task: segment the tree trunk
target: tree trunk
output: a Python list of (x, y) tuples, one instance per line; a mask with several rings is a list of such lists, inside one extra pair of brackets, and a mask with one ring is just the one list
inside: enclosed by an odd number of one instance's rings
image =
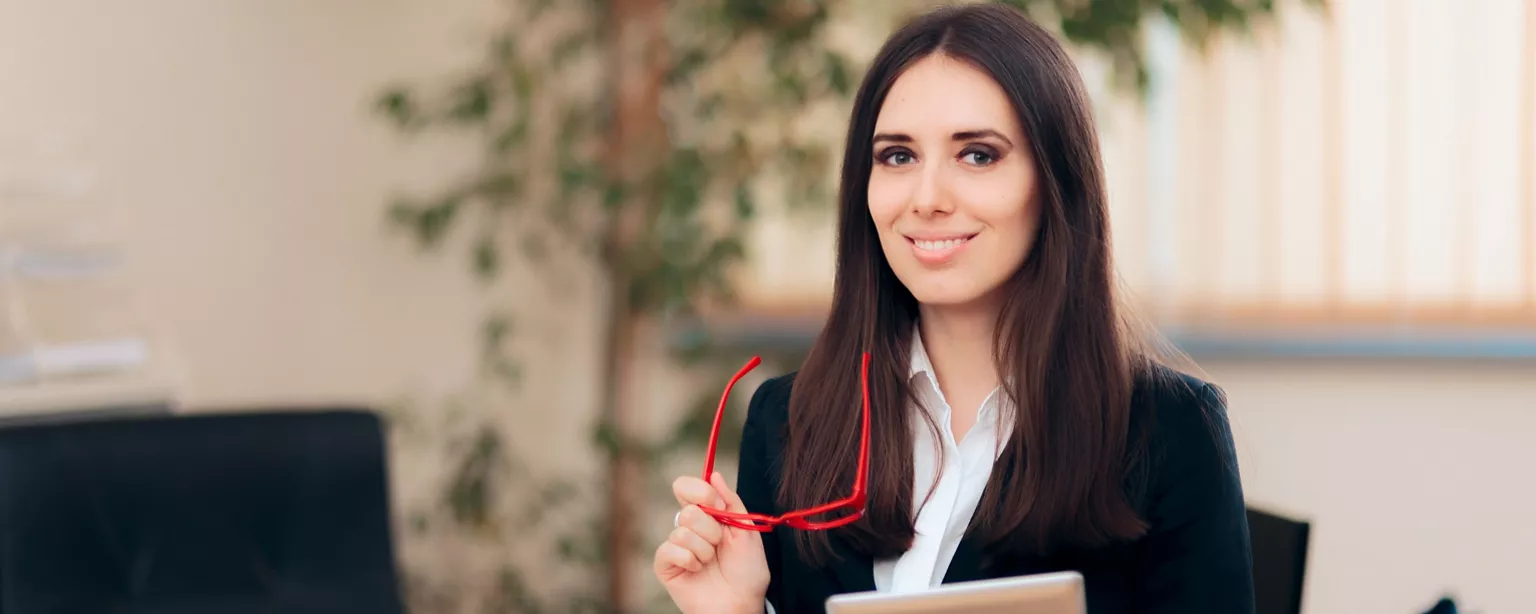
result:
[[(638, 332), (644, 314), (631, 298), (630, 247), (644, 240), (655, 198), (644, 190), (631, 191), (614, 216), (605, 248), (611, 295), (607, 315), (610, 330), (605, 344), (604, 419), (621, 444), (610, 460), (608, 599), (615, 612), (629, 612), (636, 593), (631, 576), (636, 518), (644, 508), (640, 490), (644, 482), (641, 464), (628, 445), (634, 439), (635, 406), (638, 401), (635, 367), (640, 353)], [(614, 43), (612, 59), (615, 106), (606, 162), (612, 175), (631, 187), (649, 174), (665, 156), (666, 134), (660, 111), (666, 59), (664, 30), (666, 7), (662, 0), (610, 0), (607, 27)]]
[(640, 498), (636, 486), (642, 481), (639, 463), (628, 446), (632, 434), (633, 406), (638, 396), (635, 387), (635, 366), (637, 322), (627, 299), (627, 280), (620, 279), (613, 285), (608, 314), (610, 329), (605, 343), (606, 357), (604, 404), (609, 412), (605, 419), (620, 443), (615, 453), (609, 458), (608, 545), (608, 601), (616, 612), (627, 612), (632, 593), (631, 580), (631, 547), (635, 540), (634, 519)]

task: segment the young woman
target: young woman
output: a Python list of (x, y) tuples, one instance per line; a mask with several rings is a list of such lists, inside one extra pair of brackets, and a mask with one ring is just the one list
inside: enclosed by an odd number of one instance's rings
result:
[[(682, 612), (819, 612), (832, 594), (870, 590), (915, 591), (949, 582), (1075, 569), (1085, 576), (1091, 614), (1133, 612), (1199, 614), (1247, 613), (1254, 607), (1243, 494), (1221, 391), (1165, 365), (1116, 304), (1105, 186), (1090, 102), (1070, 57), (1052, 36), (1011, 8), (974, 3), (926, 14), (895, 33), (876, 57), (855, 99), (842, 172), (837, 271), (829, 319), (799, 372), (768, 380), (752, 397), (743, 437), (737, 494), (720, 475), (676, 480), (677, 528), (656, 551), (654, 571)], [(814, 521), (858, 518), (835, 528), (793, 522), (759, 533), (716, 511), (778, 515), (844, 500), (858, 485), (867, 488), (867, 503), (808, 518)], [(861, 474), (861, 361), (868, 352), (867, 482)]]

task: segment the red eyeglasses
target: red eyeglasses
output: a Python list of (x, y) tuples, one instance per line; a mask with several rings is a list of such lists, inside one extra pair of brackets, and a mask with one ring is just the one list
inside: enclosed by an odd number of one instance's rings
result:
[[(870, 408), (868, 387), (869, 353), (865, 351), (862, 358), (861, 376), (862, 388), (862, 433), (857, 468), (851, 494), (846, 498), (815, 507), (775, 516), (752, 513), (739, 514), (701, 506), (702, 510), (722, 523), (734, 527), (767, 533), (780, 524), (803, 530), (827, 530), (851, 524), (863, 516), (867, 499), (866, 478), (868, 461)], [(702, 479), (709, 483), (713, 470), (720, 426), (730, 392), (739, 379), (761, 363), (760, 357), (753, 357), (729, 382), (722, 396), (712, 427)], [(848, 515), (825, 521), (810, 521), (809, 517), (847, 510)]]

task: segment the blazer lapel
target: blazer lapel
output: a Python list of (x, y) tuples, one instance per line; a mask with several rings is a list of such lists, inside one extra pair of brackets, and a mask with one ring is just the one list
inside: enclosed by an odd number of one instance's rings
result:
[[(945, 574), (943, 582), (948, 583), (987, 579), (995, 576), (988, 571), (995, 565), (994, 557), (984, 551), (971, 532), (968, 530), (957, 547), (956, 552)], [(1011, 477), (1013, 471), (1011, 467), (1001, 467), (1005, 478)], [(984, 500), (993, 487), (990, 481), (983, 493), (982, 499)], [(978, 508), (974, 513), (979, 514), (987, 512)]]
[(985, 579), (991, 577), (984, 573), (990, 562), (974, 539), (968, 533), (960, 542), (943, 579), (943, 583), (951, 583)]

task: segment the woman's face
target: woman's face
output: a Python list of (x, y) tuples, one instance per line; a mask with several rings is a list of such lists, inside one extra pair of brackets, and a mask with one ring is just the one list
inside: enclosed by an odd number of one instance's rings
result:
[(998, 299), (997, 291), (1028, 257), (1037, 235), (1039, 214), (1035, 196), (1037, 176), (1017, 115), (1005, 93), (987, 74), (962, 61), (936, 53), (915, 63), (897, 79), (879, 111), (872, 146), (874, 161), (868, 183), (868, 204), (884, 253), (895, 274), (921, 304), (928, 306), (983, 306)]

